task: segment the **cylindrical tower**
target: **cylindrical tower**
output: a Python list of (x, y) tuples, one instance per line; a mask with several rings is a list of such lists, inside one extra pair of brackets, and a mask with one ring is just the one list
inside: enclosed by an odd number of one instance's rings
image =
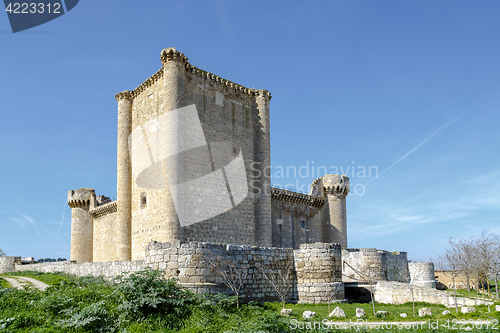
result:
[(256, 225), (256, 236), (255, 238), (257, 246), (272, 246), (271, 200), (270, 149), (270, 115), (269, 115), (271, 95), (267, 90), (258, 90), (255, 94), (258, 113), (257, 120), (258, 126), (255, 127), (255, 156), (254, 161), (259, 170), (259, 176), (257, 180), (254, 184), (258, 184), (258, 193), (256, 193), (255, 221)]
[(409, 262), (408, 265), (410, 275), (411, 283), (425, 288), (436, 288), (434, 265), (432, 262)]
[(131, 261), (131, 198), (132, 193), (131, 172), (131, 162), (128, 142), (132, 127), (132, 96), (130, 91), (124, 91), (117, 94), (115, 97), (118, 103), (118, 125), (117, 148), (117, 225), (116, 229), (117, 237), (117, 258), (121, 261)]
[(328, 202), (327, 210), (328, 208), (327, 220), (329, 216), (329, 223), (326, 223), (327, 230), (325, 234), (326, 239), (325, 241), (329, 243), (338, 243), (343, 247), (347, 247), (347, 228), (346, 205), (346, 197), (350, 191), (349, 178), (344, 175), (335, 174), (331, 175), (327, 175), (321, 178), (322, 186)]
[[(186, 88), (186, 65), (189, 59), (183, 54), (172, 47), (162, 50), (161, 57), (164, 72), (163, 81), (165, 93), (164, 104), (164, 112), (170, 112), (183, 107), (187, 106), (185, 98)], [(169, 188), (166, 188), (166, 217), (167, 230), (166, 241), (182, 240), (182, 229), (180, 225), (174, 203)], [(185, 140), (185, 137), (179, 137), (178, 140)], [(181, 164), (178, 168), (182, 168)]]
[(299, 249), (294, 251), (294, 259), (297, 278), (298, 303), (324, 303), (344, 300), (344, 285), (342, 281), (342, 271), (341, 264), (342, 260), (341, 253), (341, 247), (337, 244), (316, 243), (312, 244), (301, 244)]
[(93, 220), (89, 213), (89, 208), (92, 201), (95, 200), (95, 189), (83, 188), (78, 190), (72, 190), (68, 192), (68, 205), (72, 208), (71, 221), (71, 251), (70, 258), (80, 263), (93, 261)]

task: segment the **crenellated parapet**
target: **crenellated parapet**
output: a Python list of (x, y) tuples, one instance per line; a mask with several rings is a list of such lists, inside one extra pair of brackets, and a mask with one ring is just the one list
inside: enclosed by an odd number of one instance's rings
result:
[(347, 195), (350, 191), (349, 178), (344, 175), (334, 174), (332, 175), (327, 175), (322, 178), (322, 184), (326, 195), (327, 194)]
[(132, 100), (132, 93), (130, 91), (126, 90), (126, 91), (119, 92), (119, 93), (115, 95), (115, 99), (118, 101), (125, 100)]
[(162, 67), (155, 73), (135, 89), (131, 92), (131, 98), (135, 98), (139, 95), (144, 91), (153, 85), (162, 78), (163, 78), (164, 74), (164, 68)]
[(310, 194), (314, 197), (324, 197), (328, 194), (343, 195), (347, 196), (350, 191), (350, 184), (349, 179), (346, 175), (332, 174), (317, 179), (312, 182), (311, 186), (311, 190)]
[[(246, 87), (199, 68), (189, 63), (188, 59), (182, 52), (178, 51), (173, 47), (162, 50), (160, 58), (163, 65), (173, 61), (181, 63), (187, 72), (194, 75), (218, 85), (223, 86), (227, 89), (239, 93), (251, 95), (258, 97), (261, 96), (265, 97), (269, 102), (272, 97), (270, 92), (264, 89), (259, 90)], [(162, 78), (164, 77), (164, 66), (130, 93), (130, 99), (134, 99)], [(116, 95), (117, 100), (121, 93)], [(121, 99), (127, 96), (120, 96)]]
[(321, 198), (312, 197), (311, 195), (305, 194), (283, 189), (271, 187), (271, 195), (272, 199), (284, 202), (289, 202), (299, 204), (312, 206), (317, 207), (324, 206), (325, 200)]
[(258, 90), (254, 90), (254, 94), (257, 96), (263, 97), (269, 101), (271, 100), (272, 96), (270, 92), (268, 90), (264, 89), (260, 89)]
[(93, 209), (89, 210), (89, 213), (92, 218), (97, 218), (117, 212), (117, 201), (113, 201), (99, 206)]
[(177, 51), (175, 47), (171, 47), (165, 49), (161, 51), (161, 60), (162, 64), (164, 64), (170, 61), (175, 61), (183, 63), (188, 64), (188, 59), (182, 52), (178, 51)]
[(91, 202), (95, 199), (95, 190), (90, 188), (82, 188), (78, 190), (72, 190), (68, 192), (68, 205), (72, 208), (81, 207), (85, 207), (90, 206)]

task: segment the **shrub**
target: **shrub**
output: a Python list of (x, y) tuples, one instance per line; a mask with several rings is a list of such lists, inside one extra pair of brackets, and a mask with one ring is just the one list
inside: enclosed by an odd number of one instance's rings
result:
[(199, 300), (196, 296), (179, 285), (176, 279), (165, 279), (160, 271), (147, 270), (131, 274), (125, 277), (121, 276), (116, 278), (113, 295), (119, 299), (120, 305), (117, 307), (120, 314), (120, 322), (128, 322), (132, 320), (137, 320), (146, 319), (151, 316), (161, 315), (169, 327), (173, 328), (182, 326), (182, 320), (191, 314), (193, 305), (197, 304)]

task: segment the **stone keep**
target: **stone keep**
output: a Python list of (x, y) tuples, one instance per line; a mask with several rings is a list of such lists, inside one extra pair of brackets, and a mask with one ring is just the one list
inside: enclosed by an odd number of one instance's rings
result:
[[(149, 242), (189, 241), (298, 249), (300, 245), (318, 242), (337, 243), (347, 247), (346, 197), (349, 192), (349, 179), (345, 176), (330, 174), (313, 182), (310, 195), (272, 187), (270, 183), (270, 127), (269, 118), (271, 94), (266, 90), (247, 88), (191, 65), (185, 55), (174, 48), (167, 48), (160, 53), (162, 67), (148, 79), (132, 91), (122, 91), (115, 96), (118, 104), (117, 171), (117, 200), (111, 202), (97, 198), (94, 190), (85, 188), (68, 192), (68, 203), (72, 209), (72, 236), (71, 259), (80, 262), (130, 261), (144, 259), (144, 251)], [(211, 143), (230, 142), (235, 157), (241, 151), (248, 188), (246, 197), (236, 205), (229, 209), (217, 215), (189, 225), (181, 225), (172, 193), (172, 179), (166, 176), (165, 170), (173, 167), (164, 160), (159, 161), (155, 153), (159, 138), (146, 134), (157, 129), (156, 120), (193, 106), (197, 113), (204, 137), (213, 156), (216, 152)], [(193, 154), (187, 168), (203, 169), (202, 154)], [(186, 131), (172, 140), (179, 146), (192, 139), (195, 133)], [(145, 161), (134, 148), (140, 135), (144, 138)], [(144, 163), (155, 162), (158, 173), (143, 173)], [(213, 159), (204, 173), (218, 171)], [(144, 186), (163, 182), (165, 187)], [(179, 175), (188, 172), (179, 167)], [(194, 197), (201, 189), (192, 189)]]

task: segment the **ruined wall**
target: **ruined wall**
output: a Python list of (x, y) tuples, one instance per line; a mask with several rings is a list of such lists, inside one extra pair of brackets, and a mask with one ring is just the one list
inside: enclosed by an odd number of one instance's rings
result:
[[(440, 291), (432, 288), (421, 287), (417, 285), (411, 285), (407, 283), (402, 283), (390, 281), (381, 281), (376, 283), (375, 292), (375, 301), (380, 303), (391, 304), (402, 304), (414, 301), (417, 302), (425, 302), (435, 304), (441, 304), (450, 307), (455, 307), (455, 300), (452, 294), (444, 291)], [(472, 306), (494, 304), (484, 300), (461, 297), (457, 297), (457, 306)]]
[(20, 262), (21, 258), (22, 257), (4, 256), (0, 256), (0, 274), (8, 272), (14, 271), (16, 262)]
[(356, 271), (360, 272), (373, 281), (387, 281), (389, 280), (402, 282), (406, 282), (408, 275), (407, 252), (396, 252), (392, 253), (384, 250), (379, 250), (371, 248), (355, 249), (342, 249), (342, 260), (346, 262), (342, 268), (344, 282), (359, 282), (364, 280)]
[(240, 294), (242, 301), (279, 301), (276, 291), (265, 277), (263, 272), (271, 276), (277, 272), (276, 264), (282, 265), (288, 273), (289, 279), (287, 279), (289, 290), (287, 301), (294, 301), (313, 303), (344, 300), (344, 289), (341, 280), (341, 253), (339, 244), (316, 243), (312, 244), (302, 244), (300, 249), (296, 250), (280, 248), (247, 246), (237, 246), (206, 243), (173, 241), (166, 243), (151, 242), (146, 248), (145, 260), (134, 261), (96, 262), (79, 264), (74, 262), (55, 262), (26, 265), (14, 265), (10, 263), (6, 270), (51, 272), (63, 272), (78, 276), (90, 275), (111, 278), (129, 272), (144, 270), (148, 267), (164, 271), (167, 278), (176, 278), (184, 286), (198, 293), (221, 293), (231, 295), (231, 291), (225, 286), (211, 263), (223, 268), (232, 265), (243, 270), (244, 285)]
[(67, 261), (62, 262), (54, 262), (42, 263), (27, 265), (15, 265), (15, 271), (36, 271), (46, 273), (64, 272), (65, 273), (77, 276), (92, 276), (96, 277), (101, 276), (107, 278), (112, 278), (127, 272), (135, 272), (143, 270), (146, 268), (144, 261), (131, 261), (101, 262), (78, 263)]
[[(274, 289), (259, 270), (259, 266), (267, 271), (272, 263), (278, 261), (288, 262), (290, 266), (290, 274), (293, 274), (293, 254), (292, 249), (269, 248), (246, 246), (239, 246), (192, 242), (187, 243), (175, 242), (168, 243), (150, 243), (146, 250), (146, 264), (155, 269), (165, 270), (166, 276), (176, 278), (185, 286), (197, 292), (213, 293), (217, 292), (230, 295), (231, 291), (222, 282), (219, 276), (215, 273), (213, 264), (220, 264), (224, 267), (231, 265), (243, 268), (244, 286), (241, 292), (241, 299), (245, 302), (252, 301), (280, 301)], [(290, 300), (296, 299), (295, 289), (291, 288)], [(290, 288), (294, 283), (295, 279), (290, 279)]]
[(272, 222), (272, 245), (276, 247), (282, 247), (298, 249), (301, 244), (307, 243), (324, 242), (324, 225), (323, 221), (324, 207), (324, 199), (313, 198), (309, 195), (277, 188), (271, 188), (272, 201), (271, 199), (272, 212), (271, 216)]
[(431, 262), (408, 262), (409, 270), (411, 279), (411, 283), (422, 287), (431, 288), (436, 288), (435, 274), (434, 269), (434, 264)]
[(341, 248), (339, 244), (316, 243), (314, 244), (301, 244), (300, 249), (294, 251), (295, 264), (297, 279), (297, 287), (298, 301), (302, 303), (325, 303), (331, 301), (340, 300), (344, 300), (344, 286), (342, 281), (341, 258)]
[(93, 233), (94, 240), (93, 241), (93, 261), (97, 262), (114, 261), (118, 260), (116, 247), (117, 243), (116, 225), (117, 217), (116, 210), (117, 212), (117, 203), (115, 201), (96, 207), (89, 212), (93, 219), (94, 232)]

